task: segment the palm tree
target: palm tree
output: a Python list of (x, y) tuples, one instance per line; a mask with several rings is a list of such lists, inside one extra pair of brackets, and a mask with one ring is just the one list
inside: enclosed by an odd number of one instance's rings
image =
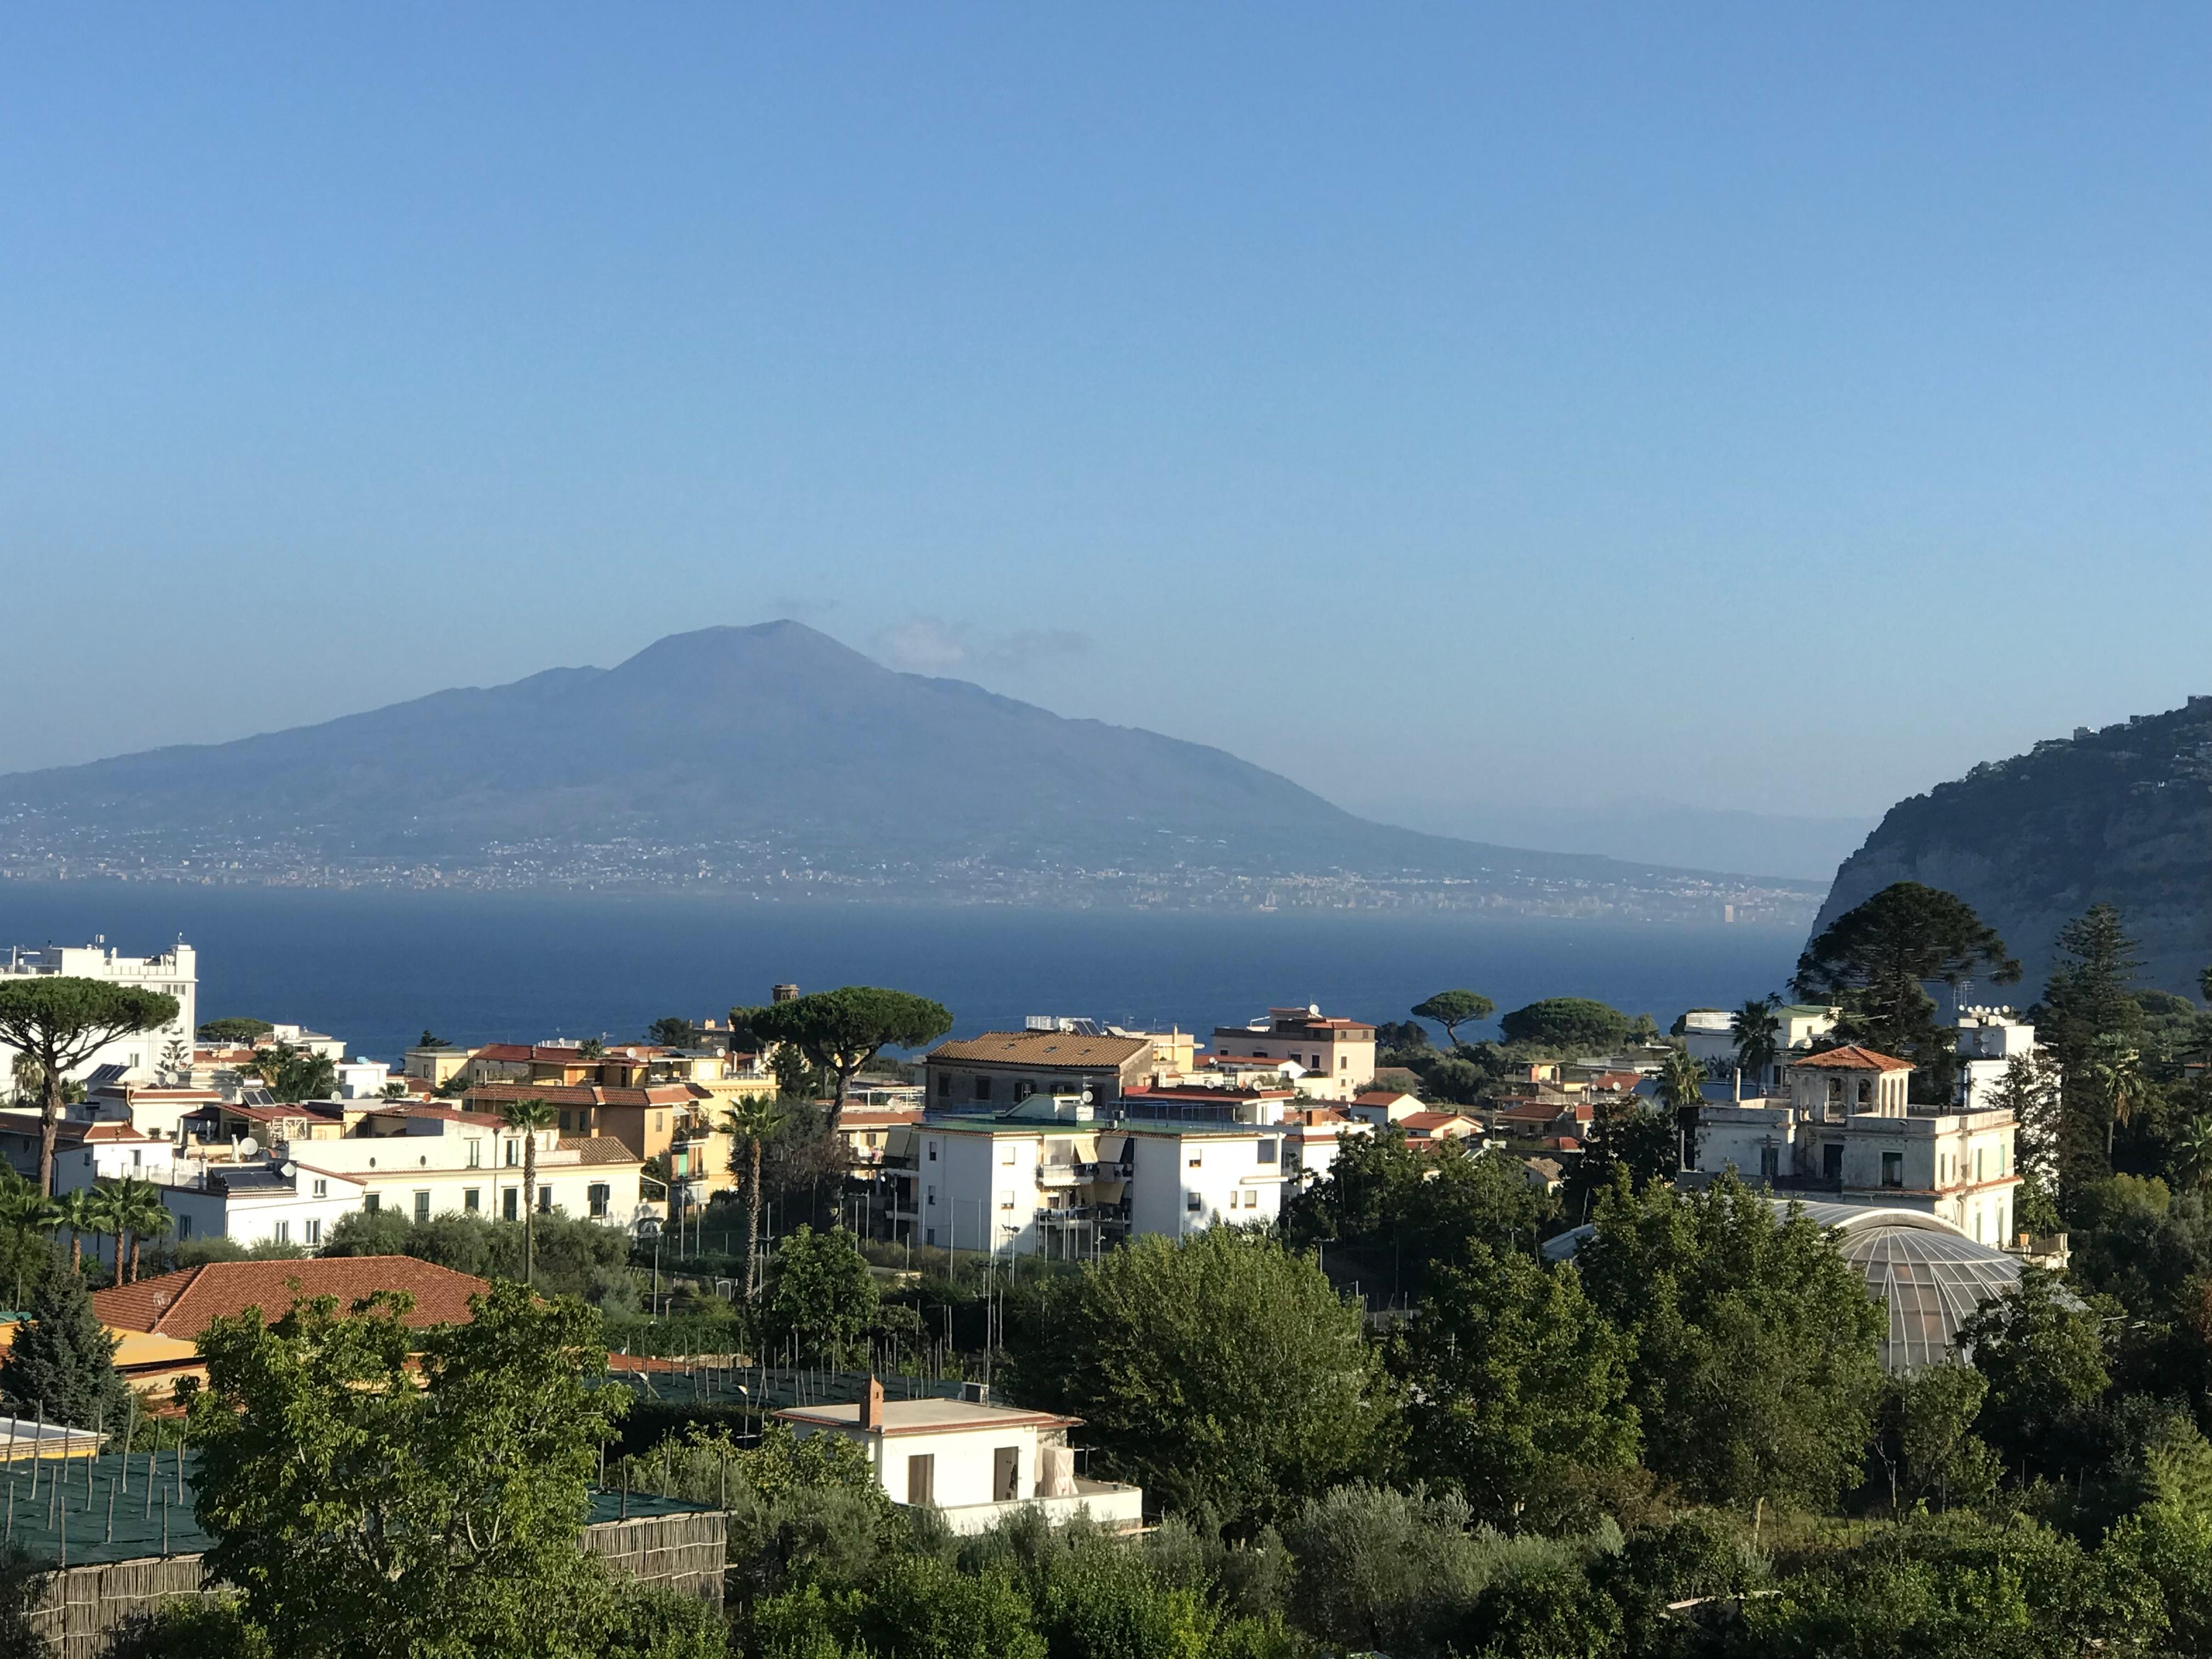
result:
[(526, 1267), (525, 1285), (534, 1282), (534, 1215), (536, 1209), (536, 1180), (537, 1134), (556, 1123), (555, 1110), (541, 1097), (530, 1097), (505, 1103), (499, 1113), (504, 1126), (523, 1136), (524, 1213)]
[[(0, 1191), (0, 1224), (15, 1232), (27, 1246), (32, 1234), (52, 1231), (60, 1223), (61, 1212), (58, 1207), (33, 1184), (13, 1176), (12, 1170), (4, 1191)], [(21, 1309), (24, 1249), (16, 1250), (14, 1307)]]
[(113, 1262), (113, 1284), (122, 1284), (124, 1261), (123, 1242), (124, 1231), (113, 1182), (101, 1181), (88, 1191), (86, 1210), (94, 1237), (112, 1237), (114, 1246)]
[(1731, 1025), (1740, 1069), (1760, 1080), (1763, 1093), (1765, 1071), (1778, 1059), (1781, 1050), (1780, 999), (1773, 994), (1748, 1000), (1731, 1016)]
[(167, 1234), (172, 1224), (170, 1213), (161, 1195), (160, 1188), (149, 1181), (127, 1176), (118, 1182), (114, 1192), (117, 1225), (130, 1237), (128, 1280), (118, 1276), (118, 1282), (134, 1282), (139, 1276), (141, 1245), (144, 1239)]
[(2186, 1189), (2202, 1189), (2212, 1177), (2212, 1115), (2201, 1115), (2193, 1118), (2174, 1135), (2170, 1148), (2171, 1165), (2178, 1184)]
[(97, 1202), (89, 1188), (76, 1188), (64, 1194), (57, 1202), (58, 1225), (67, 1227), (71, 1232), (71, 1270), (81, 1273), (83, 1236), (100, 1231)]
[[(760, 1202), (762, 1156), (764, 1141), (776, 1133), (788, 1118), (788, 1109), (779, 1100), (756, 1098), (743, 1101), (725, 1112), (716, 1132), (732, 1138), (730, 1169), (744, 1176), (743, 1193), (745, 1222), (741, 1276), (748, 1301), (754, 1297)], [(746, 1162), (738, 1164), (741, 1151)]]
[(1703, 1100), (1702, 1086), (1707, 1078), (1703, 1065), (1690, 1056), (1685, 1049), (1671, 1050), (1659, 1073), (1657, 1082), (1659, 1097), (1666, 1104), (1678, 1109), (1699, 1103)]
[(2123, 1038), (2110, 1035), (2098, 1037), (2092, 1047), (2087, 1069), (2091, 1081), (2103, 1097), (2107, 1111), (2107, 1158), (2109, 1163), (2115, 1146), (2117, 1126), (2131, 1121), (2135, 1108), (2142, 1103), (2150, 1086), (2137, 1051)]

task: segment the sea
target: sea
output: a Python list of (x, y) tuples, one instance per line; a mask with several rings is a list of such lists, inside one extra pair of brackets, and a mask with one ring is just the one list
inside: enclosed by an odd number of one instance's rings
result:
[(988, 907), (763, 901), (726, 895), (286, 889), (79, 881), (0, 883), (0, 945), (86, 944), (97, 937), (127, 956), (155, 954), (181, 938), (198, 951), (200, 1018), (238, 1014), (302, 1024), (343, 1039), (350, 1053), (392, 1061), (427, 1029), (459, 1045), (568, 1037), (635, 1038), (659, 1016), (722, 1017), (733, 1004), (763, 1003), (778, 981), (817, 990), (854, 982), (890, 986), (934, 997), (954, 1013), (956, 1036), (1015, 1027), (1028, 1015), (1078, 1015), (1137, 1029), (1246, 1024), (1272, 1006), (1318, 1004), (1328, 1012), (1371, 1020), (1404, 1018), (1413, 1005), (1441, 988), (1470, 988), (1507, 1009), (1549, 995), (1589, 996), (1667, 1024), (1688, 1006), (1729, 1006), (1782, 987), (1804, 941), (1798, 931), (1717, 924), (1300, 912), (1242, 913), (1018, 910)]

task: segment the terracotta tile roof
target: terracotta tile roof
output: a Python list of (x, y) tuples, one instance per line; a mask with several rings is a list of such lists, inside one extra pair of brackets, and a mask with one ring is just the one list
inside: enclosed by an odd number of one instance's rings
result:
[(1790, 1068), (1869, 1070), (1885, 1073), (1913, 1069), (1910, 1062), (1879, 1053), (1857, 1045), (1844, 1045), (1808, 1055), (1790, 1062)]
[(561, 1136), (556, 1142), (559, 1150), (578, 1152), (580, 1164), (586, 1165), (622, 1164), (641, 1164), (641, 1160), (618, 1138), (602, 1136)]
[(380, 1289), (411, 1292), (416, 1304), (404, 1322), (411, 1328), (467, 1322), (471, 1316), (467, 1300), (489, 1289), (483, 1279), (408, 1256), (356, 1256), (284, 1261), (213, 1262), (93, 1292), (94, 1309), (102, 1323), (115, 1330), (155, 1333), (188, 1341), (197, 1338), (213, 1319), (258, 1306), (270, 1322), (280, 1317), (300, 1296), (333, 1295), (345, 1308)]
[(499, 1082), (471, 1085), (465, 1092), (465, 1099), (501, 1102), (539, 1098), (554, 1106), (672, 1107), (713, 1100), (712, 1091), (690, 1083), (661, 1084), (634, 1088), (606, 1087), (596, 1085), (550, 1085), (541, 1083)]
[(1416, 1096), (1406, 1091), (1387, 1090), (1376, 1090), (1358, 1093), (1354, 1098), (1353, 1104), (1370, 1107), (1384, 1106), (1401, 1100), (1417, 1099)]
[[(57, 1145), (80, 1145), (88, 1139), (102, 1141), (149, 1139), (131, 1126), (112, 1120), (94, 1123), (64, 1119), (57, 1123)], [(41, 1119), (38, 1113), (0, 1111), (0, 1133), (20, 1133), (36, 1138), (41, 1132)]]
[(1432, 1132), (1440, 1127), (1455, 1123), (1472, 1123), (1471, 1120), (1461, 1113), (1444, 1111), (1425, 1111), (1407, 1115), (1397, 1121), (1397, 1126), (1410, 1131)]
[(1118, 1066), (1150, 1050), (1148, 1041), (1135, 1037), (1085, 1036), (1055, 1031), (986, 1033), (975, 1038), (944, 1043), (927, 1055), (929, 1062), (995, 1062), (1046, 1069)]

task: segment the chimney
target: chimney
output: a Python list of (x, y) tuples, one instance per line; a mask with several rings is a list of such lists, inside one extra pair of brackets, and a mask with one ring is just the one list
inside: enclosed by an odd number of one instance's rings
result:
[(872, 1373), (869, 1376), (860, 1406), (859, 1426), (865, 1430), (878, 1430), (883, 1426), (884, 1411), (884, 1390), (880, 1381)]
[(799, 994), (799, 988), (795, 983), (778, 983), (771, 987), (771, 1002), (778, 1004), (796, 1000)]

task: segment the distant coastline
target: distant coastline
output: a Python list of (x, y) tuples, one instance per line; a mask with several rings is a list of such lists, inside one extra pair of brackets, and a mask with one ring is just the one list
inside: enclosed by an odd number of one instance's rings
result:
[(1492, 915), (1116, 910), (805, 897), (759, 900), (725, 892), (623, 894), (306, 889), (84, 878), (0, 881), (0, 943), (83, 942), (97, 933), (126, 952), (155, 950), (182, 934), (200, 951), (202, 1013), (295, 1019), (343, 1037), (356, 1053), (392, 1059), (426, 1026), (461, 1043), (562, 1035), (632, 1036), (664, 1013), (696, 1017), (764, 997), (770, 983), (884, 982), (933, 994), (953, 1010), (960, 1034), (1017, 1024), (1028, 1013), (1074, 1013), (1138, 1024), (1180, 1022), (1187, 1029), (1248, 1018), (1273, 1003), (1309, 999), (1374, 1018), (1402, 1018), (1413, 1002), (1450, 983), (1481, 988), (1504, 1008), (1547, 994), (1587, 994), (1666, 1022), (1688, 1006), (1723, 1006), (1778, 988), (1804, 939), (1802, 930), (1774, 926)]

